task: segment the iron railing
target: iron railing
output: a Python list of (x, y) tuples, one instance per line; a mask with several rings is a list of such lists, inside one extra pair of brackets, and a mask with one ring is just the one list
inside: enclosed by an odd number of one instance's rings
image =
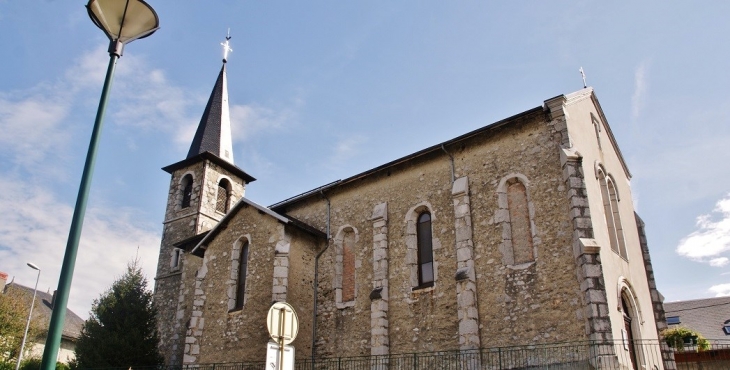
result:
[[(323, 358), (314, 361), (308, 358), (296, 359), (294, 370), (416, 370), (427, 369), (460, 370), (590, 370), (594, 369), (639, 370), (661, 370), (730, 369), (730, 341), (722, 340), (710, 340), (710, 348), (704, 351), (690, 344), (681, 349), (672, 349), (665, 342), (655, 341), (641, 341), (577, 342), (489, 348), (418, 353), (393, 354), (384, 356), (339, 357)], [(100, 370), (200, 370), (275, 370), (271, 365), (262, 361), (250, 362), (192, 364), (183, 366), (153, 367), (131, 367), (95, 369)]]

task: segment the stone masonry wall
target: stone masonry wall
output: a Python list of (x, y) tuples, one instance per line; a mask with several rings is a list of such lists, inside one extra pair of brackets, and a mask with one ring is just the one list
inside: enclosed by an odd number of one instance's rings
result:
[[(177, 266), (171, 265), (175, 249), (174, 244), (194, 236), (213, 227), (224, 215), (214, 210), (219, 178), (227, 178), (231, 184), (231, 205), (243, 196), (245, 185), (242, 180), (212, 162), (205, 160), (176, 171), (172, 174), (169, 190), (156, 276), (154, 298), (159, 317), (160, 347), (167, 365), (182, 365), (187, 324), (192, 308), (192, 281), (202, 262), (198, 257), (181, 254)], [(182, 208), (183, 187), (182, 178), (189, 174), (193, 176), (192, 194), (189, 207)]]
[(202, 191), (202, 197), (203, 201), (200, 207), (200, 219), (198, 222), (198, 233), (213, 228), (225, 214), (216, 210), (216, 204), (220, 180), (225, 179), (229, 180), (231, 185), (231, 191), (228, 209), (232, 208), (235, 203), (244, 195), (245, 185), (242, 180), (226, 170), (210, 161), (206, 161), (206, 165), (204, 176), (204, 185)]
[[(155, 280), (154, 301), (158, 311), (158, 329), (160, 336), (160, 348), (167, 365), (181, 365), (185, 332), (185, 322), (179, 313), (181, 294), (182, 275), (185, 269), (185, 257), (181, 256), (177, 267), (173, 267), (171, 262), (175, 248), (174, 244), (193, 236), (197, 233), (197, 209), (200, 202), (201, 182), (204, 165), (200, 162), (188, 168), (174, 172), (171, 178), (166, 211), (157, 269)], [(193, 174), (192, 194), (189, 207), (181, 208), (183, 187), (181, 183), (182, 179), (187, 174)]]
[[(298, 358), (308, 356), (311, 350), (312, 274), (314, 248), (323, 243), (291, 226), (286, 226), (274, 218), (261, 213), (253, 207), (244, 206), (237, 215), (206, 248), (204, 266), (200, 269), (196, 280), (194, 305), (187, 333), (185, 363), (211, 363), (264, 360), (266, 353), (266, 344), (269, 340), (266, 324), (266, 316), (272, 301), (284, 298), (293, 305), (299, 316), (301, 324), (299, 334), (293, 344), (296, 348)], [(232, 262), (231, 254), (236, 244), (242, 237), (249, 242), (249, 256), (246, 279), (244, 307), (240, 310), (229, 311), (228, 285), (231, 278)], [(281, 267), (287, 267), (287, 280), (283, 281), (275, 270)], [(285, 287), (284, 292), (273, 288), (277, 286)]]
[[(387, 240), (388, 285), (387, 322), (388, 349), (391, 354), (465, 348), (465, 333), (478, 333), (478, 340), (471, 341), (484, 346), (517, 345), (587, 339), (584, 329), (585, 317), (575, 314), (583, 308), (581, 288), (575, 277), (575, 265), (572, 248), (573, 230), (567, 191), (560, 161), (560, 139), (541, 111), (503, 127), (445, 148), (454, 158), (456, 178), (466, 177), (468, 200), (453, 196), (449, 155), (441, 152), (420, 157), (327, 191), (332, 206), (331, 229), (336, 230), (343, 225), (351, 225), (361, 233), (354, 254), (364, 262), (357, 269), (357, 298), (353, 307), (337, 308), (331, 284), (334, 280), (336, 255), (333, 249), (326, 251), (320, 262), (318, 349), (320, 355), (354, 356), (371, 354), (375, 308), (371, 308), (370, 294), (376, 281), (374, 267), (376, 239)], [(534, 223), (540, 243), (534, 262), (517, 269), (506, 266), (498, 247), (502, 241), (503, 226), (493, 218), (499, 208), (496, 190), (501, 178), (512, 173), (523, 174), (529, 181), (528, 193), (534, 208)], [(407, 236), (408, 214), (415, 207), (431, 207), (435, 281), (433, 287), (413, 291), (413, 275), (408, 256)], [(465, 250), (460, 252), (470, 241), (465, 236), (467, 223), (472, 226), (473, 270), (476, 281), (474, 306), (478, 313), (468, 313), (469, 299), (458, 299), (457, 276), (469, 259)], [(289, 206), (287, 213), (323, 231), (326, 226), (326, 203), (315, 196)], [(372, 217), (374, 206), (387, 202), (387, 235), (381, 236), (374, 229)], [(460, 304), (467, 317), (478, 317), (478, 332), (466, 322), (459, 327)], [(469, 202), (470, 222), (460, 206)]]

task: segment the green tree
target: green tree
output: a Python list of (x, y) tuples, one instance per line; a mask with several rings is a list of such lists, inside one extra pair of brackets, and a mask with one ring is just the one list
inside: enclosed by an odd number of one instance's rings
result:
[[(6, 288), (5, 294), (0, 291), (0, 364), (14, 364), (18, 356), (27, 321), (32, 297), (32, 293), (28, 294), (22, 289), (11, 285)], [(36, 340), (41, 333), (41, 326), (37, 317), (34, 315), (28, 332), (25, 349), (28, 350), (32, 341)], [(36, 300), (36, 309), (39, 302)]]
[(126, 273), (113, 283), (110, 289), (93, 302), (89, 319), (85, 321), (81, 335), (77, 342), (75, 350), (76, 358), (73, 367), (81, 369), (88, 368), (110, 367), (123, 368), (161, 365), (163, 361), (158, 349), (158, 341), (156, 310), (153, 305), (151, 292), (147, 290), (147, 282), (138, 264), (138, 259), (128, 264)]

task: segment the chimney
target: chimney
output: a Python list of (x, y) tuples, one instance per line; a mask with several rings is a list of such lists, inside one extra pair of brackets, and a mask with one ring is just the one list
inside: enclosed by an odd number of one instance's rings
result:
[(55, 303), (57, 290), (54, 290), (51, 301), (51, 308), (52, 310), (55, 306)]
[(3, 293), (7, 281), (8, 275), (8, 274), (4, 272), (0, 272), (0, 293)]

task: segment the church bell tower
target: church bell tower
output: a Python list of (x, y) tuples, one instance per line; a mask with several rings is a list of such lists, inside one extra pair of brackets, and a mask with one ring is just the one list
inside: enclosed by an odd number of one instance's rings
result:
[(184, 342), (195, 286), (191, 286), (197, 270), (202, 265), (202, 259), (189, 253), (199, 240), (224, 217), (232, 205), (244, 196), (245, 185), (256, 180), (234, 164), (228, 98), (226, 69), (230, 36), (220, 45), (224, 47), (223, 63), (197, 129), (186, 158), (163, 168), (171, 176), (155, 283), (154, 299), (158, 312), (158, 327), (160, 334), (160, 348), (167, 365), (181, 366), (183, 362)]

